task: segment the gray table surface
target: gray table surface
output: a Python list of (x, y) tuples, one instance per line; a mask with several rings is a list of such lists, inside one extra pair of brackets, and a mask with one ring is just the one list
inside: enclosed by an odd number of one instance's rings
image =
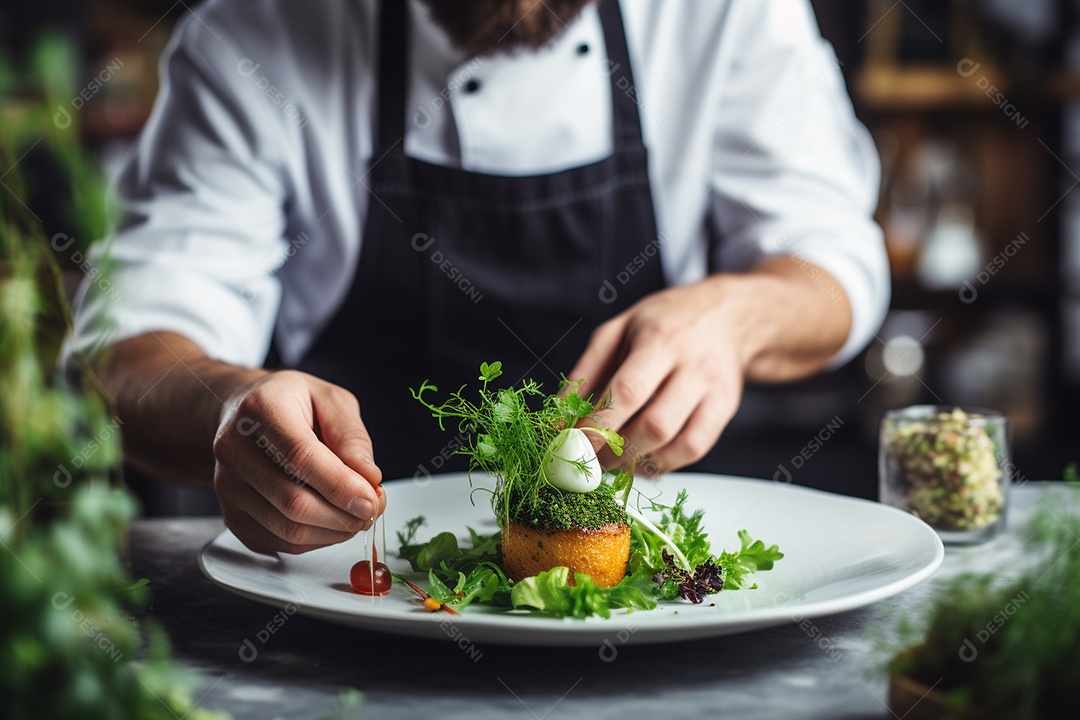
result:
[[(880, 670), (881, 630), (888, 634), (901, 617), (919, 618), (935, 585), (961, 572), (1000, 569), (1022, 559), (1016, 530), (1053, 492), (1047, 484), (1032, 483), (1011, 492), (1008, 531), (986, 545), (947, 551), (943, 565), (929, 581), (873, 606), (812, 621), (701, 641), (620, 648), (613, 662), (602, 659), (598, 648), (525, 648), (484, 646), (477, 660), (450, 642), (426, 641), (355, 630), (292, 614), (278, 628), (275, 609), (232, 595), (209, 582), (197, 569), (197, 552), (224, 527), (218, 519), (142, 520), (131, 526), (133, 576), (150, 578), (154, 598), (149, 613), (167, 630), (179, 662), (204, 674), (206, 693), (200, 705), (228, 710), (235, 718), (319, 718), (334, 710), (341, 688), (359, 688), (365, 695), (364, 718), (587, 718), (594, 720), (646, 717), (817, 718), (893, 718), (886, 706), (887, 680)], [(259, 634), (269, 624), (276, 632)]]

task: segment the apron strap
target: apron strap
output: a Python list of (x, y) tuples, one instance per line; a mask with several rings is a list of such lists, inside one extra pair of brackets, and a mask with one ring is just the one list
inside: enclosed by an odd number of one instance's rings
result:
[(376, 158), (384, 157), (394, 146), (403, 154), (405, 127), (405, 94), (409, 55), (409, 29), (407, 19), (409, 0), (383, 0), (379, 4), (379, 16), (380, 30), (378, 39), (379, 47), (377, 74), (377, 115), (373, 147)]
[(638, 90), (635, 82), (629, 55), (627, 40), (619, 0), (600, 0), (599, 13), (604, 35), (607, 55), (612, 96), (613, 132), (613, 146), (617, 149), (638, 148), (644, 146), (639, 111), (634, 98), (638, 97)]
[[(377, 118), (374, 147), (378, 158), (393, 150), (404, 155), (403, 139), (405, 134), (407, 73), (409, 57), (409, 29), (408, 24), (409, 0), (382, 0), (379, 8), (380, 20), (377, 91)], [(631, 65), (619, 0), (599, 0), (599, 12), (607, 53), (612, 100), (613, 130), (613, 146), (617, 149), (639, 148), (644, 146), (639, 111), (635, 101), (637, 90)]]

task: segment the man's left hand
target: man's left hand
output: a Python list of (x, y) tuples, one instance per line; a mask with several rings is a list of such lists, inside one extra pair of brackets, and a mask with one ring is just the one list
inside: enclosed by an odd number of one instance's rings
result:
[(580, 389), (581, 395), (611, 393), (611, 407), (598, 411), (591, 420), (625, 436), (623, 457), (617, 458), (605, 447), (598, 451), (604, 467), (623, 466), (653, 477), (699, 461), (709, 452), (737, 410), (745, 381), (783, 382), (804, 377), (821, 369), (840, 350), (852, 327), (852, 313), (846, 294), (829, 273), (799, 257), (780, 255), (766, 259), (748, 272), (715, 274), (697, 283), (672, 288), (650, 295), (594, 330), (590, 343), (568, 378), (587, 380)]
[(617, 459), (606, 446), (599, 454), (604, 467), (623, 466), (651, 476), (683, 467), (701, 459), (712, 448), (738, 407), (742, 392), (745, 365), (741, 344), (723, 301), (723, 278), (716, 277), (691, 285), (664, 290), (650, 296), (598, 327), (569, 378), (586, 378), (580, 394), (611, 392), (612, 404), (595, 415), (595, 422), (622, 434), (625, 440), (623, 457)]

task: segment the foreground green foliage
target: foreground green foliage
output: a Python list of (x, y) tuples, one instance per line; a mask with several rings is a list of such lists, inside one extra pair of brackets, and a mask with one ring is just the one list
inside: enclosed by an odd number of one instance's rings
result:
[(900, 628), (909, 647), (897, 655), (889, 665), (889, 673), (911, 676), (941, 690), (958, 717), (1034, 719), (1071, 716), (1080, 705), (1080, 656), (1075, 649), (1080, 629), (1080, 487), (1073, 482), (1060, 498), (1048, 499), (1023, 533), (1027, 554), (1036, 561), (1021, 572), (1007, 566), (994, 573), (962, 575), (946, 583), (936, 591), (926, 626)]
[[(0, 189), (0, 495), (0, 693), (4, 717), (10, 720), (49, 718), (207, 720), (224, 716), (198, 707), (194, 698), (202, 680), (172, 665), (164, 636), (154, 625), (141, 629), (132, 613), (147, 604), (146, 582), (132, 582), (120, 556), (126, 524), (134, 515), (134, 501), (124, 490), (112, 488), (120, 461), (119, 423), (87, 374), (68, 385), (59, 380), (56, 369), (61, 343), (71, 319), (62, 288), (60, 265), (49, 240), (58, 229), (44, 230), (30, 208), (43, 191), (50, 193), (55, 217), (65, 224), (65, 238), (78, 237), (80, 244), (56, 243), (83, 253), (89, 242), (104, 236), (106, 221), (105, 185), (91, 160), (81, 150), (76, 126), (60, 127), (51, 121), (54, 110), (74, 96), (70, 59), (62, 42), (44, 42), (27, 62), (26, 75), (14, 76), (9, 60), (0, 59), (0, 169), (6, 187)], [(35, 187), (24, 168), (52, 166), (69, 187)], [(44, 102), (8, 96), (27, 83), (37, 89)]]

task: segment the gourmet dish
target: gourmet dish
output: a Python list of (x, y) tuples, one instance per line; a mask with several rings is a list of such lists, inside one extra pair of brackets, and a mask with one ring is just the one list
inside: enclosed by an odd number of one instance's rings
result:
[[(685, 491), (666, 505), (636, 489), (632, 471), (603, 472), (590, 439), (597, 438), (619, 456), (625, 440), (614, 431), (601, 427), (578, 427), (609, 402), (580, 396), (580, 383), (564, 383), (556, 394), (546, 394), (535, 380), (524, 381), (519, 387), (494, 388), (493, 384), (502, 374), (500, 362), (480, 365), (479, 388), (469, 394), (463, 387), (439, 402), (433, 399), (440, 391), (426, 382), (412, 392), (447, 431), (460, 432), (470, 439), (456, 451), (468, 457), (472, 469), (495, 477), (495, 489), (473, 488), (474, 495), (487, 491), (500, 530), (487, 536), (467, 527), (469, 542), (462, 548), (454, 532), (443, 531), (423, 542), (416, 539), (425, 522), (423, 517), (412, 518), (397, 535), (400, 555), (409, 561), (416, 577), (393, 577), (418, 593), (425, 609), (457, 612), (474, 603), (561, 617), (610, 617), (612, 609), (653, 609), (659, 601), (703, 602), (711, 593), (750, 587), (748, 575), (770, 569), (784, 554), (740, 530), (738, 549), (714, 554), (703, 526), (704, 511), (688, 511)], [(359, 593), (380, 594), (390, 591), (390, 570), (374, 557), (354, 566), (352, 584)]]

